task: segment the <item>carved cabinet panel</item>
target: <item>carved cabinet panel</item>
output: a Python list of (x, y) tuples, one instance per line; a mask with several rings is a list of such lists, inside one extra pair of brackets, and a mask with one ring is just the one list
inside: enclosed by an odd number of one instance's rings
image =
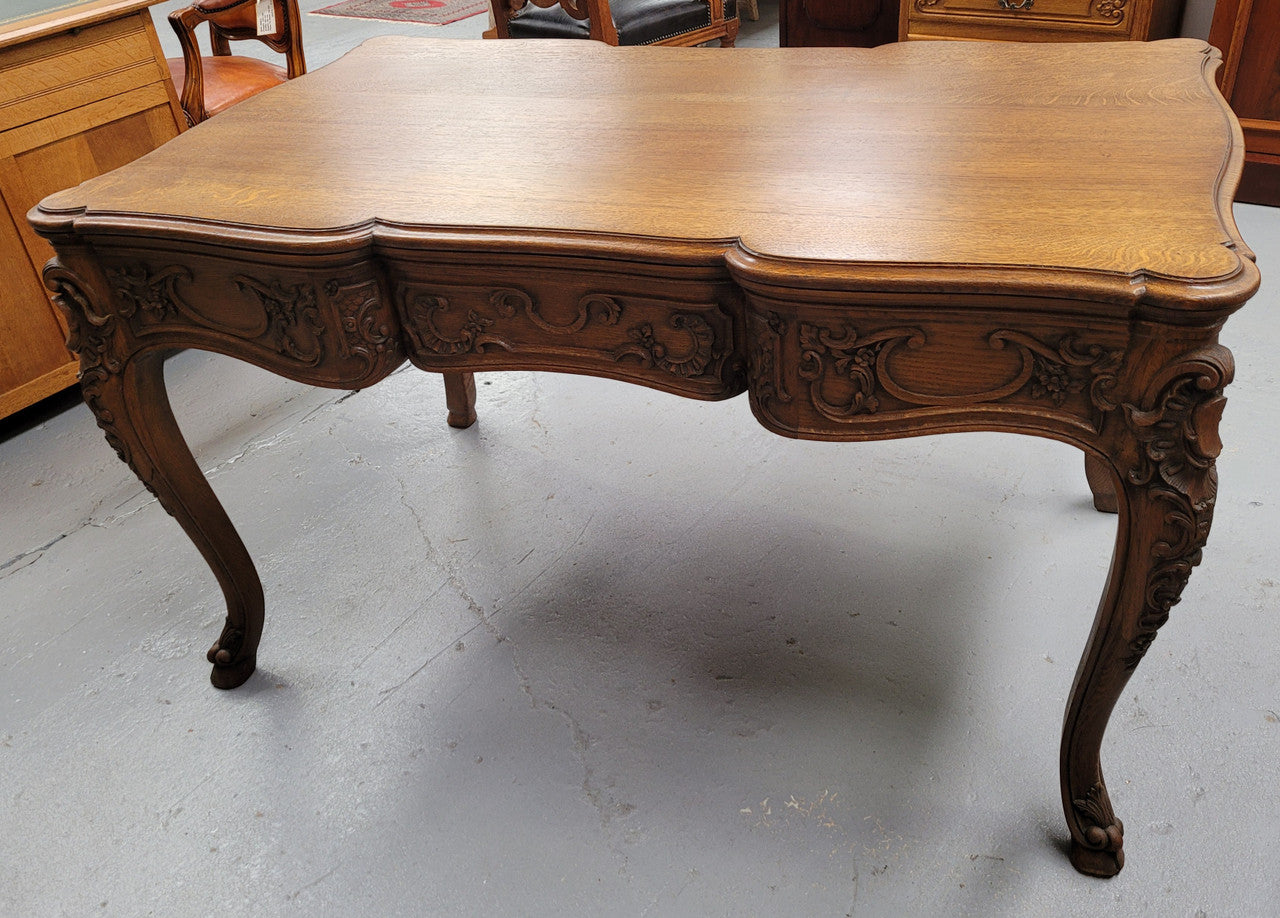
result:
[(1149, 40), (1176, 36), (1184, 0), (904, 0), (901, 16), (901, 35), (902, 39), (939, 38), (1051, 41)]

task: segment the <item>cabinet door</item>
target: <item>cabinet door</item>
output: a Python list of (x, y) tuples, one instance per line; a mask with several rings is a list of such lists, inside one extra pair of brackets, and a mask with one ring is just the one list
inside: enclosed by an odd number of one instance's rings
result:
[(1209, 40), (1223, 52), (1224, 62), (1218, 74), (1219, 84), (1239, 119), (1245, 136), (1246, 163), (1237, 200), (1270, 205), (1280, 205), (1280, 0), (1220, 0), (1216, 8)]
[(37, 275), (33, 270), (11, 209), (7, 205), (0, 213), (0, 297), (0, 417), (6, 416), (74, 382), (76, 367), (64, 346), (64, 329)]
[(159, 51), (149, 12), (145, 9), (122, 18), (4, 48), (0, 54), (0, 198), (5, 208), (0, 217), (0, 388), (0, 418), (74, 383), (76, 368), (64, 346), (65, 328), (43, 287), (39, 272), (54, 252), (30, 227), (25, 214), (45, 196), (123, 165), (178, 135), (177, 102)]

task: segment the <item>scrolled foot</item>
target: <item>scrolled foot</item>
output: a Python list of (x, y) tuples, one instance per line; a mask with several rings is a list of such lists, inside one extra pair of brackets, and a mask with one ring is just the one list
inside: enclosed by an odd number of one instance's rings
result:
[[(1070, 861), (1079, 872), (1093, 877), (1108, 878), (1117, 875), (1124, 866), (1123, 837), (1121, 828), (1117, 825), (1108, 828), (1115, 831), (1116, 840), (1113, 847), (1109, 834), (1105, 848), (1094, 848), (1083, 845), (1073, 839), (1071, 844)], [(1099, 827), (1093, 827), (1102, 833)]]
[(219, 638), (208, 651), (207, 656), (208, 661), (213, 664), (211, 683), (218, 689), (231, 689), (242, 685), (256, 669), (256, 653), (251, 649), (244, 647), (244, 635), (242, 631), (227, 624)]
[(1119, 873), (1124, 864), (1123, 841), (1123, 824), (1114, 814), (1105, 786), (1099, 781), (1090, 788), (1086, 795), (1073, 801), (1073, 808), (1080, 818), (1079, 827), (1084, 841), (1073, 836), (1070, 859), (1076, 869), (1085, 874), (1098, 877), (1111, 877)]

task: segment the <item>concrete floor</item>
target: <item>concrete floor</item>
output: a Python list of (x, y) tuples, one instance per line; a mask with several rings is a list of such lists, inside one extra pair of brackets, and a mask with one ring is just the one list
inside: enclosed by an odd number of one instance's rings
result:
[[(203, 656), (224, 615), (217, 586), (184, 535), (109, 450), (82, 404), (57, 399), (0, 426), (0, 704), (0, 916), (764, 916), (1037, 915), (1276, 916), (1280, 814), (1280, 622), (1276, 615), (1280, 451), (1273, 343), (1280, 334), (1280, 211), (1241, 205), (1237, 214), (1265, 275), (1263, 292), (1225, 327), (1239, 367), (1226, 416), (1217, 519), (1204, 562), (1119, 703), (1103, 752), (1113, 798), (1126, 827), (1127, 869), (1111, 882), (1083, 878), (1068, 866), (1057, 782), (1057, 740), (1064, 703), (1105, 575), (1116, 521), (1091, 509), (1078, 453), (1057, 443), (1002, 435), (964, 435), (860, 445), (789, 443), (756, 426), (743, 399), (708, 405), (596, 379), (517, 373), (480, 377), (480, 423), (466, 432), (446, 428), (440, 379), (407, 368), (372, 390), (351, 394), (303, 387), (223, 358), (188, 351), (168, 364), (173, 399), (187, 436), (260, 566), (269, 602), (259, 673), (234, 693), (210, 688)], [(331, 20), (306, 18), (313, 64), (338, 52), (315, 38)]]

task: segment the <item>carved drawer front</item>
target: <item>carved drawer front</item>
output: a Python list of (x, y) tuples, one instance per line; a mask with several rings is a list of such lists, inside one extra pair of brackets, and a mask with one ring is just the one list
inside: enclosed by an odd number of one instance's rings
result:
[(1009, 31), (1026, 29), (1032, 38), (1040, 31), (1062, 31), (1064, 39), (1082, 31), (1087, 34), (1079, 37), (1125, 39), (1138, 36), (1131, 35), (1136, 7), (1142, 0), (909, 0), (909, 32), (913, 35), (936, 35), (940, 37), (986, 37), (1017, 37)]
[(557, 369), (621, 379), (696, 398), (721, 399), (743, 391), (743, 361), (738, 356), (737, 333), (729, 304), (735, 293), (729, 284), (699, 281), (679, 283), (625, 275), (582, 271), (474, 270), (451, 266), (441, 270), (414, 265), (407, 276), (393, 279), (393, 298), (400, 315), (410, 360), (424, 369)]
[(395, 311), (383, 300), (378, 283), (369, 266), (336, 266), (328, 274), (318, 271), (299, 271), (276, 265), (227, 264), (216, 258), (184, 257), (180, 263), (158, 252), (152, 258), (102, 259), (115, 312), (129, 337), (143, 348), (150, 334), (181, 335), (182, 344), (239, 357), (279, 373), (316, 384), (357, 388), (375, 382), (404, 360)]
[(939, 429), (982, 419), (999, 427), (999, 417), (1017, 415), (1024, 426), (1028, 415), (1044, 418), (1046, 428), (1077, 429), (1088, 438), (1101, 430), (1106, 415), (1115, 408), (1113, 396), (1124, 357), (1125, 331), (1028, 325), (1024, 316), (1011, 314), (1006, 324), (988, 317), (979, 325), (963, 314), (932, 310), (886, 312), (878, 309), (803, 310), (752, 308), (748, 318), (748, 376), (753, 410), (765, 426), (784, 435), (825, 439), (860, 439), (891, 431)]

